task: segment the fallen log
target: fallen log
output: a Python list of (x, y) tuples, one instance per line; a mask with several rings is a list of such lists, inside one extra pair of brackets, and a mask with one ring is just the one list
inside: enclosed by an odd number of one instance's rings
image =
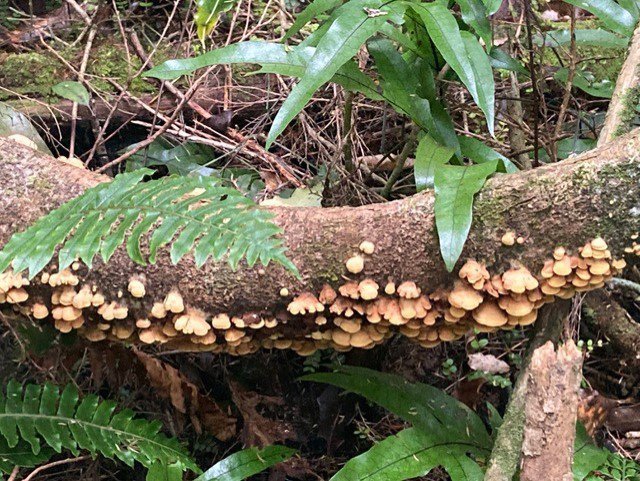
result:
[[(372, 347), (398, 332), (426, 346), (456, 339), (472, 328), (489, 331), (534, 323), (539, 308), (545, 303), (599, 287), (624, 266), (623, 254), (637, 259), (640, 247), (635, 239), (640, 227), (640, 131), (635, 131), (611, 144), (569, 160), (530, 171), (493, 177), (476, 198), (473, 223), (457, 274), (448, 273), (441, 259), (433, 214), (434, 196), (430, 191), (399, 201), (353, 208), (272, 208), (276, 223), (283, 228), (288, 255), (301, 273), (300, 280), (280, 266), (242, 266), (234, 273), (226, 263), (208, 263), (199, 270), (190, 256), (173, 266), (167, 253), (160, 254), (155, 265), (141, 266), (132, 262), (121, 247), (107, 264), (96, 261), (90, 270), (78, 262), (75, 270), (59, 273), (54, 263), (29, 283), (22, 275), (4, 274), (0, 287), (4, 301), (33, 316), (54, 323), (61, 330), (77, 329), (90, 340), (115, 339), (136, 343), (160, 343), (172, 349), (223, 351), (242, 355), (263, 348), (291, 348), (303, 355), (328, 346), (338, 350)], [(68, 166), (5, 139), (0, 139), (0, 245), (43, 215), (92, 186), (110, 178)], [(500, 240), (507, 231), (523, 238), (523, 244), (505, 245)], [(131, 280), (143, 283), (142, 298), (131, 290)]]

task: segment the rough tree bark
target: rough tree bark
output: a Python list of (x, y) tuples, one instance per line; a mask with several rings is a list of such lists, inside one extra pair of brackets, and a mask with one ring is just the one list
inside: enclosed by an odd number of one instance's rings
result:
[(550, 342), (555, 343), (560, 339), (565, 320), (570, 311), (571, 301), (563, 301), (544, 308), (528, 343), (527, 348), (517, 380), (511, 393), (502, 423), (496, 435), (484, 480), (489, 481), (508, 481), (512, 480), (520, 464), (521, 455), (525, 424), (525, 408), (527, 404), (528, 383), (530, 376), (532, 358), (537, 349)]
[(635, 115), (635, 110), (640, 99), (640, 23), (636, 28), (631, 41), (625, 62), (618, 77), (610, 105), (607, 111), (604, 125), (598, 138), (598, 146), (602, 146), (628, 130)]
[(577, 417), (578, 397), (582, 367), (582, 354), (571, 340), (554, 351), (554, 344), (549, 342), (535, 351), (531, 361), (525, 408), (525, 423), (523, 447), (523, 458), (520, 476), (521, 481), (537, 481), (541, 479), (548, 479), (556, 481), (573, 481), (572, 469), (573, 449), (575, 437), (575, 426)]
[[(317, 295), (325, 283), (336, 289), (347, 280), (373, 279), (383, 289), (388, 282), (413, 281), (436, 304), (447, 303), (439, 288), (450, 288), (455, 276), (447, 272), (440, 256), (433, 212), (434, 198), (430, 191), (400, 201), (354, 208), (274, 208), (275, 222), (283, 228), (289, 258), (296, 264), (303, 278), (299, 280), (279, 266), (249, 268), (243, 264), (235, 273), (224, 263), (209, 263), (197, 270), (191, 258), (185, 258), (176, 266), (172, 265), (167, 254), (160, 255), (156, 264), (144, 267), (131, 262), (123, 248), (119, 249), (107, 266), (97, 261), (89, 272), (82, 266), (74, 274), (80, 283), (98, 287), (106, 299), (131, 307), (130, 320), (149, 317), (153, 302), (160, 302), (172, 290), (178, 290), (188, 308), (201, 310), (208, 316), (225, 313), (247, 321), (274, 316), (281, 321), (279, 329), (288, 336), (315, 328), (314, 317), (287, 314), (287, 307), (293, 296), (308, 292)], [(558, 246), (566, 247), (568, 253), (577, 254), (579, 248), (597, 236), (605, 237), (614, 258), (634, 249), (631, 237), (640, 230), (640, 131), (636, 131), (606, 146), (561, 163), (508, 176), (500, 174), (490, 181), (476, 198), (473, 225), (461, 259), (474, 258), (494, 274), (501, 274), (516, 265), (524, 266), (537, 275)], [(21, 230), (55, 207), (108, 178), (65, 165), (9, 141), (0, 139), (0, 246), (15, 232)], [(375, 253), (366, 256), (363, 273), (349, 276), (344, 262), (353, 255), (365, 239), (375, 244)], [(140, 301), (127, 295), (127, 284), (133, 275), (144, 275), (147, 295)], [(35, 282), (27, 287), (32, 299), (48, 302), (52, 289), (48, 285)], [(499, 241), (508, 229), (523, 237), (525, 244), (509, 247)], [(288, 289), (289, 297), (280, 295), (283, 288)], [(494, 302), (488, 294), (483, 292), (484, 300)], [(439, 307), (439, 315), (450, 306)], [(447, 331), (441, 339), (452, 336)]]

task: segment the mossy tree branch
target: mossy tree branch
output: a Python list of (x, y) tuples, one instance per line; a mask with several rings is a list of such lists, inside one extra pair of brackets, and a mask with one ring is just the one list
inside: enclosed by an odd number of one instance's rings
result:
[[(294, 315), (288, 307), (295, 296), (305, 293), (318, 294), (325, 283), (337, 290), (347, 279), (357, 283), (366, 279), (379, 284), (381, 293), (388, 283), (415, 282), (425, 295), (451, 287), (457, 275), (448, 273), (440, 256), (433, 212), (434, 198), (432, 192), (425, 192), (404, 200), (355, 208), (272, 208), (276, 223), (282, 227), (289, 257), (302, 273), (300, 279), (276, 265), (248, 267), (242, 264), (235, 273), (224, 263), (208, 263), (199, 270), (190, 256), (173, 266), (167, 253), (162, 253), (154, 265), (141, 266), (132, 262), (123, 248), (118, 249), (108, 264), (95, 262), (91, 269), (81, 266), (73, 273), (78, 281), (78, 289), (85, 285), (99, 289), (105, 299), (129, 309), (128, 323), (148, 317), (154, 303), (161, 303), (171, 291), (179, 291), (187, 308), (211, 317), (223, 313), (249, 323), (256, 319), (275, 318), (279, 323), (276, 333), (287, 338), (308, 334), (314, 329), (314, 317)], [(632, 244), (631, 236), (640, 230), (640, 131), (636, 131), (604, 147), (564, 162), (512, 175), (499, 175), (489, 181), (476, 198), (473, 224), (460, 264), (469, 257), (477, 260), (493, 274), (500, 274), (517, 265), (523, 265), (536, 275), (558, 246), (566, 247), (568, 253), (577, 254), (579, 247), (599, 235), (606, 239), (613, 256), (619, 258)], [(0, 245), (4, 245), (13, 233), (25, 228), (43, 215), (92, 186), (110, 178), (69, 166), (7, 140), (0, 139)], [(372, 242), (376, 250), (364, 256), (364, 270), (354, 276), (345, 269), (345, 262), (359, 251), (358, 246), (365, 240)], [(38, 299), (46, 303), (55, 289), (39, 280), (25, 287), (31, 302)], [(127, 286), (133, 277), (144, 278), (146, 296), (141, 299), (128, 295)], [(509, 247), (499, 241), (507, 229), (521, 235), (526, 242)], [(457, 333), (440, 335), (442, 340), (462, 335)], [(328, 305), (323, 314), (330, 318)]]

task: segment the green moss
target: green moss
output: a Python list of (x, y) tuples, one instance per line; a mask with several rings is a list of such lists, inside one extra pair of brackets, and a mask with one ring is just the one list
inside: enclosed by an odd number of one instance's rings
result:
[[(138, 57), (134, 55), (131, 59), (131, 64), (128, 63), (122, 47), (119, 42), (115, 42), (111, 43), (104, 41), (97, 46), (92, 53), (91, 58), (87, 67), (87, 73), (99, 77), (105, 77), (113, 79), (122, 85), (134, 74), (140, 69), (141, 63)], [(133, 79), (130, 90), (138, 93), (155, 91), (156, 87), (152, 84), (138, 77)], [(95, 79), (93, 83), (97, 89), (104, 91), (114, 91), (114, 87), (106, 80), (99, 79)], [(159, 58), (155, 58), (155, 62), (160, 62)]]
[(636, 86), (627, 90), (624, 94), (621, 100), (623, 107), (620, 117), (620, 121), (614, 132), (614, 137), (617, 137), (630, 131), (633, 125), (633, 122), (637, 114), (637, 111), (640, 104), (640, 85), (636, 85)]
[[(51, 87), (66, 78), (67, 70), (60, 60), (47, 53), (30, 52), (26, 53), (8, 55), (0, 64), (0, 84), (7, 89), (23, 95), (46, 97), (51, 96)], [(10, 94), (5, 91), (0, 91), (0, 100), (9, 98)]]
[[(53, 95), (51, 89), (54, 85), (64, 80), (73, 80), (73, 75), (63, 63), (51, 53), (44, 51), (8, 55), (0, 60), (0, 85), (18, 94), (46, 100)], [(122, 85), (128, 81), (129, 77), (140, 69), (141, 63), (137, 56), (133, 55), (129, 65), (121, 42), (107, 39), (97, 39), (95, 43), (87, 67), (88, 76), (111, 78)], [(59, 48), (54, 45), (59, 55), (73, 65), (77, 66), (82, 53), (80, 49)], [(134, 93), (154, 92), (158, 89), (154, 84), (135, 77), (129, 90)], [(106, 92), (114, 92), (117, 90), (105, 79), (88, 77), (96, 89)], [(160, 63), (169, 58), (165, 49), (159, 49), (154, 58), (154, 63)], [(6, 100), (15, 97), (10, 93), (3, 90), (0, 94), (0, 100)]]

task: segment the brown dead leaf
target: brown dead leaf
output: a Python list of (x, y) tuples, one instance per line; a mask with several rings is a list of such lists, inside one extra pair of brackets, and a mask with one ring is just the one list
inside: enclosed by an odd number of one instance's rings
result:
[(296, 438), (295, 432), (287, 422), (280, 420), (269, 419), (257, 411), (260, 406), (266, 411), (270, 410), (276, 412), (281, 410), (285, 403), (282, 398), (270, 396), (261, 395), (257, 393), (243, 389), (240, 384), (230, 380), (229, 384), (234, 402), (242, 415), (244, 421), (243, 434), (243, 443), (248, 446), (257, 446), (262, 447), (287, 440)]
[(144, 367), (152, 384), (161, 397), (170, 399), (173, 406), (180, 412), (189, 416), (197, 432), (201, 433), (203, 429), (222, 441), (230, 440), (236, 433), (236, 427), (237, 419), (221, 409), (212, 399), (200, 393), (199, 389), (175, 368), (145, 353), (135, 350), (135, 354)]

